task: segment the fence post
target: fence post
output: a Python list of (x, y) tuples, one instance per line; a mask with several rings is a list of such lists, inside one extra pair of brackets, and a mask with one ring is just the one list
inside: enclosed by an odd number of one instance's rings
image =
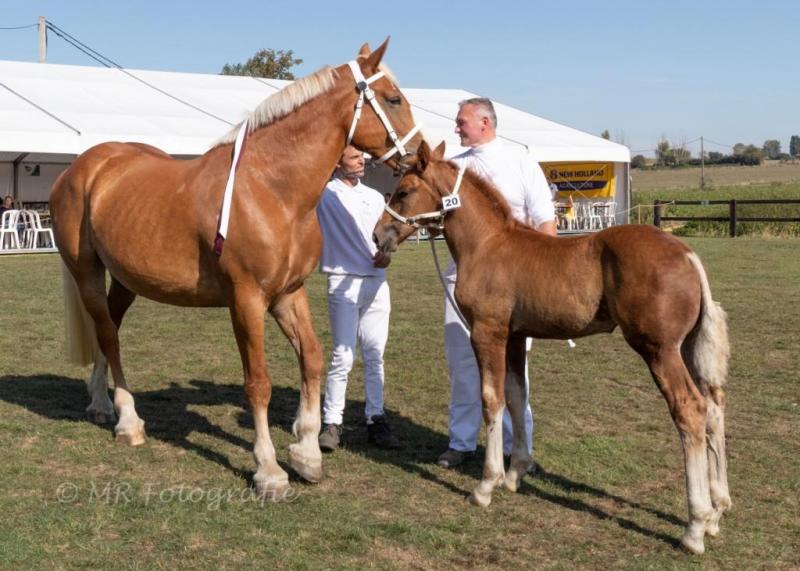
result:
[(653, 225), (660, 229), (661, 226), (661, 200), (654, 200), (654, 208)]
[(737, 233), (736, 230), (737, 220), (736, 203), (736, 199), (730, 201), (729, 212), (729, 231), (730, 237), (736, 237)]

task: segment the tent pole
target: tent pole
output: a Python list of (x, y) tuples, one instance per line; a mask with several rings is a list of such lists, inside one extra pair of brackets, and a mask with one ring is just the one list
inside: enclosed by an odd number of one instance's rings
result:
[(13, 164), (13, 185), (12, 196), (14, 201), (17, 201), (19, 198), (19, 164), (27, 157), (29, 153), (23, 153), (14, 159)]

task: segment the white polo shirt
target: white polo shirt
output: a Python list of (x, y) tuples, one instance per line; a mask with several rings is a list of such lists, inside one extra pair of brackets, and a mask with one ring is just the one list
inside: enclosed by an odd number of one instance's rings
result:
[(373, 230), (384, 210), (384, 200), (379, 192), (359, 182), (353, 188), (340, 179), (334, 178), (328, 184), (317, 207), (317, 212), (323, 235), (323, 245), (319, 268), (320, 272), (330, 274), (350, 274), (362, 276), (385, 276), (385, 269), (373, 267), (372, 257), (378, 251), (372, 239)]
[(534, 226), (556, 219), (552, 201), (550, 188), (540, 166), (528, 151), (520, 147), (513, 147), (505, 144), (497, 138), (492, 141), (470, 149), (452, 159), (459, 166), (465, 162), (467, 167), (494, 184), (510, 205), (513, 216), (521, 222)]
[[(452, 159), (460, 167), (464, 162), (468, 168), (491, 182), (500, 192), (509, 204), (514, 218), (528, 225), (537, 226), (555, 219), (555, 212), (548, 183), (540, 166), (528, 151), (519, 147), (513, 147), (505, 144), (497, 138), (492, 141), (470, 149)], [(456, 280), (457, 268), (452, 259), (444, 273), (444, 277), (453, 284)]]

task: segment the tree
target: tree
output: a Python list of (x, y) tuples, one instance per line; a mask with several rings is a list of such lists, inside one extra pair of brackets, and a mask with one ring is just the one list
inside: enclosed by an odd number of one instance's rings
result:
[(230, 64), (225, 64), (221, 72), (222, 75), (236, 75), (291, 80), (296, 79), (290, 68), (303, 62), (303, 59), (295, 58), (292, 50), (277, 50), (266, 48), (259, 51), (244, 63)]
[(631, 168), (644, 168), (647, 164), (646, 158), (642, 154), (638, 154), (631, 158)]
[(742, 152), (736, 154), (737, 160), (741, 165), (746, 165), (755, 166), (760, 164), (763, 157), (763, 151), (752, 145), (743, 146)]
[(674, 158), (670, 144), (666, 138), (663, 137), (657, 144), (655, 153), (656, 155), (656, 164), (659, 166), (670, 166), (674, 165)]
[(769, 159), (776, 159), (780, 157), (781, 151), (781, 146), (779, 140), (768, 140), (764, 142), (763, 151)]
[(790, 141), (789, 149), (789, 154), (794, 157), (800, 157), (800, 136), (796, 135), (792, 135)]
[(606, 129), (599, 135), (604, 139), (608, 140), (610, 139), (610, 135), (608, 130)]
[(687, 147), (687, 143), (685, 137), (678, 141), (672, 141), (672, 154), (674, 165), (680, 165), (686, 163), (691, 159), (691, 154)]

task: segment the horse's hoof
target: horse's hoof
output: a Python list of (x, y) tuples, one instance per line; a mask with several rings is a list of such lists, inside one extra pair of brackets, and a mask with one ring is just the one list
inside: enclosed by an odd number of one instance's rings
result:
[(265, 479), (256, 479), (254, 482), (255, 494), (258, 499), (273, 502), (278, 502), (291, 495), (292, 489), (288, 481), (288, 476), (284, 473), (282, 476)]
[(514, 471), (510, 471), (506, 473), (504, 481), (504, 487), (508, 490), (512, 492), (517, 492), (518, 490), (521, 478)]
[(683, 549), (691, 554), (698, 555), (702, 555), (705, 550), (703, 539), (698, 539), (691, 537), (687, 532), (682, 538), (680, 544)]
[(719, 523), (723, 514), (723, 510), (718, 509), (706, 523), (705, 534), (711, 537), (718, 537), (720, 530)]
[(138, 446), (144, 444), (145, 438), (144, 421), (139, 418), (120, 420), (115, 428), (115, 436), (117, 442), (131, 446)]
[(289, 445), (289, 461), (290, 465), (295, 472), (306, 481), (312, 483), (318, 483), (323, 477), (321, 454), (319, 458), (310, 458), (303, 455), (300, 451), (300, 446), (296, 444)]
[(491, 494), (484, 494), (476, 490), (468, 497), (469, 503), (475, 506), (483, 507), (484, 508), (489, 506), (491, 502)]
[(130, 446), (137, 446), (141, 445), (145, 443), (145, 433), (143, 429), (139, 430), (141, 431), (126, 433), (127, 432), (118, 433), (117, 432), (115, 436), (116, 442)]
[(89, 422), (100, 425), (105, 425), (112, 424), (116, 422), (116, 416), (114, 412), (107, 412), (98, 410), (86, 409), (86, 417)]

